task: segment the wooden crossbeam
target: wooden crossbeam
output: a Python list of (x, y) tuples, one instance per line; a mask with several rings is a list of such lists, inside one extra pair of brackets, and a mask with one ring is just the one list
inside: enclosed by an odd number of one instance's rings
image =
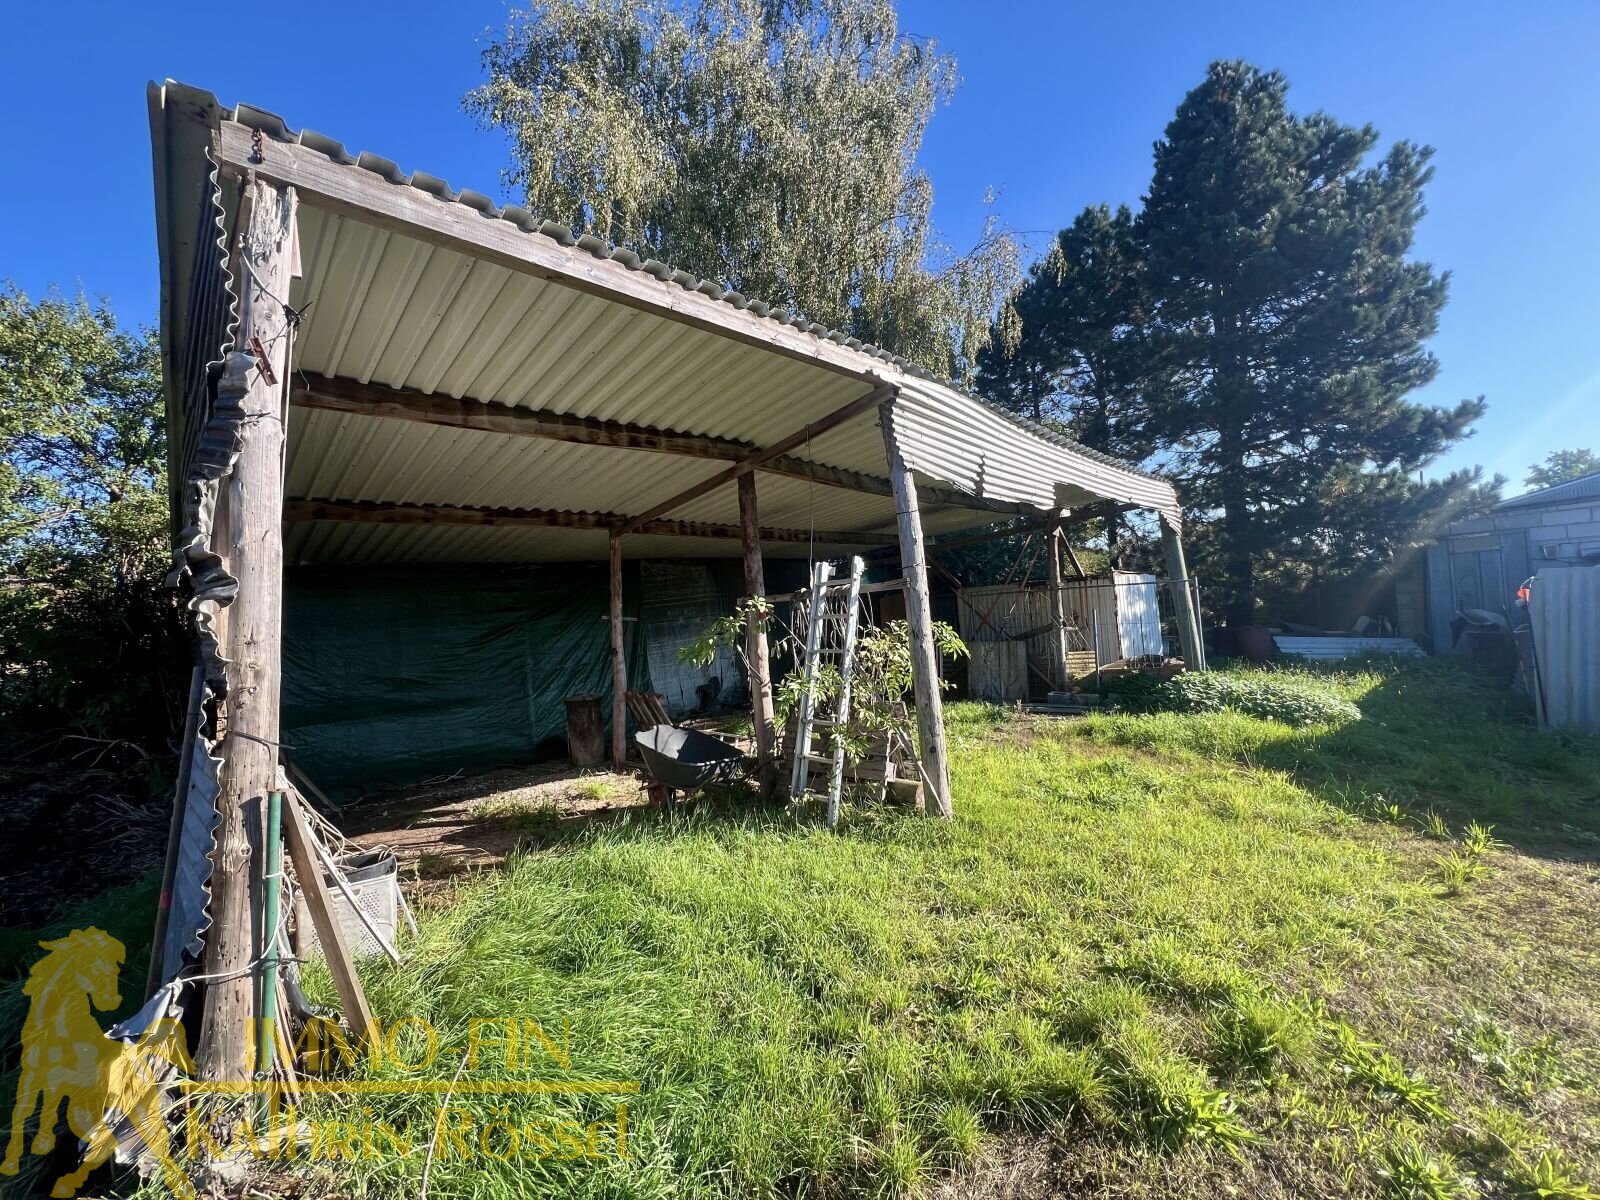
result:
[[(626, 515), (604, 512), (414, 504), (367, 501), (331, 501), (296, 499), (284, 502), (285, 523), (332, 522), (429, 526), (531, 527), (616, 531), (634, 520)], [(762, 542), (879, 546), (891, 535), (842, 531), (763, 527), (759, 532)], [(670, 519), (651, 519), (630, 531), (634, 533), (739, 540), (743, 535), (740, 526)]]
[(580, 444), (661, 452), (733, 462), (743, 459), (758, 448), (740, 440), (687, 433), (509, 405), (486, 403), (472, 398), (458, 399), (444, 394), (369, 384), (341, 377), (306, 373), (292, 392), (293, 405), (332, 412), (402, 420), (459, 429), (550, 439)]
[[(303, 373), (296, 376), (290, 398), (295, 406), (316, 410), (604, 447), (648, 451), (738, 464), (761, 449), (746, 441), (507, 405), (362, 382), (343, 377)], [(814, 462), (786, 453), (765, 460), (757, 469), (765, 473), (871, 495), (892, 496), (892, 486), (888, 478)], [(1008, 513), (1036, 511), (1025, 505), (970, 496), (950, 488), (924, 487), (930, 505), (947, 505)]]
[[(688, 488), (627, 521), (621, 528), (620, 533), (640, 532), (645, 524), (721, 486), (734, 481), (811, 440), (867, 412), (877, 409), (894, 397), (898, 389), (892, 384), (880, 384), (861, 396), (814, 422), (809, 423), (766, 448), (755, 452), (722, 472)], [(882, 544), (877, 539), (871, 544)]]

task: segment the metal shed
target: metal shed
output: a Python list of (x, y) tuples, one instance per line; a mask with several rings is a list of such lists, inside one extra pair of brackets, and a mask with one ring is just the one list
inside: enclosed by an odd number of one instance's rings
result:
[(1449, 650), (1454, 642), (1450, 623), (1465, 609), (1482, 609), (1514, 618), (1513, 598), (1524, 580), (1546, 568), (1600, 563), (1600, 472), (1503, 500), (1487, 515), (1453, 523), (1428, 549), (1426, 567), (1429, 632), (1436, 654)]

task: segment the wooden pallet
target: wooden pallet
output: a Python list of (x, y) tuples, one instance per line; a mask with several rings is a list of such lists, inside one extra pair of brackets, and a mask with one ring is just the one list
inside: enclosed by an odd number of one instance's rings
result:
[[(851, 783), (872, 785), (882, 795), (886, 790), (895, 793), (900, 802), (913, 802), (909, 790), (915, 788), (915, 802), (921, 803), (921, 778), (917, 758), (904, 745), (891, 748), (889, 736), (885, 734), (874, 738), (860, 760), (846, 760), (843, 777)], [(808, 789), (825, 789), (831, 767), (831, 730), (819, 728), (814, 735), (808, 770)], [(783, 730), (779, 746), (780, 760), (793, 762), (795, 723), (792, 717)], [(903, 704), (896, 704), (896, 719), (904, 719), (907, 714)]]
[(643, 730), (659, 725), (672, 723), (664, 706), (664, 697), (658, 693), (633, 690), (626, 690), (625, 695), (626, 705), (636, 724)]

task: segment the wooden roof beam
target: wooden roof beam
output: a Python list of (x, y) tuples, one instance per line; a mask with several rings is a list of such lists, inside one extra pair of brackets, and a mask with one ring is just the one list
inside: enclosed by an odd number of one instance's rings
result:
[[(634, 520), (626, 515), (606, 512), (416, 504), (372, 501), (336, 501), (293, 499), (284, 503), (284, 522), (292, 524), (320, 522), (432, 526), (525, 527), (615, 531)], [(760, 540), (778, 543), (811, 543), (824, 545), (881, 546), (888, 535), (841, 531), (762, 527)], [(743, 534), (739, 525), (652, 518), (630, 532), (641, 534), (740, 540)]]
[(885, 404), (898, 393), (895, 385), (881, 384), (816, 421), (809, 423), (765, 449), (759, 450), (720, 473), (692, 486), (652, 507), (644, 513), (629, 519), (619, 530), (621, 534), (640, 532), (645, 524), (755, 470), (819, 436)]
[(516, 406), (360, 382), (347, 378), (306, 373), (295, 378), (290, 401), (297, 407), (523, 437), (541, 438), (578, 444), (649, 451), (732, 462), (742, 460), (757, 449), (753, 444), (733, 439), (694, 434)]
[[(741, 462), (760, 451), (754, 444), (740, 440), (499, 404), (312, 373), (300, 373), (293, 382), (290, 399), (295, 406), (321, 411), (415, 422), (449, 428), (556, 440), (577, 444), (657, 452), (734, 463)], [(892, 487), (888, 478), (817, 463), (785, 453), (764, 461), (757, 470), (779, 476), (873, 495), (892, 496)], [(1031, 506), (970, 496), (951, 489), (934, 486), (919, 489), (931, 504), (1005, 513), (1035, 513)]]

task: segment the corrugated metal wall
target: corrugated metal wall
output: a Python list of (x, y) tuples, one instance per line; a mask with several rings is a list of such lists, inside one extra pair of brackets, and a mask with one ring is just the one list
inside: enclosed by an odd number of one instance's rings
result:
[(1551, 727), (1600, 734), (1600, 566), (1547, 568), (1538, 573), (1532, 592), (1530, 615), (1538, 661), (1544, 719)]

